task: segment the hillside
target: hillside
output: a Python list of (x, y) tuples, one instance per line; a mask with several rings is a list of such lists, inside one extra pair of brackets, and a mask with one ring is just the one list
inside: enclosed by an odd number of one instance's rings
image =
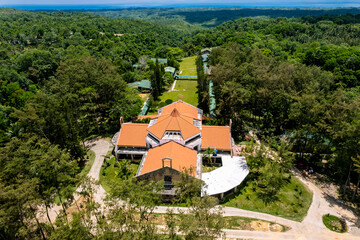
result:
[(210, 8), (204, 7), (199, 8), (144, 8), (115, 9), (103, 10), (91, 10), (86, 12), (100, 15), (112, 18), (119, 18), (140, 19), (163, 24), (173, 26), (179, 29), (190, 30), (190, 24), (193, 31), (198, 30), (202, 27), (215, 27), (225, 22), (248, 17), (261, 19), (282, 17), (291, 18), (297, 18), (307, 16), (339, 15), (348, 14), (360, 14), (360, 9), (358, 8), (321, 9), (317, 8), (312, 9), (308, 8), (230, 8), (232, 7), (224, 8), (214, 7)]

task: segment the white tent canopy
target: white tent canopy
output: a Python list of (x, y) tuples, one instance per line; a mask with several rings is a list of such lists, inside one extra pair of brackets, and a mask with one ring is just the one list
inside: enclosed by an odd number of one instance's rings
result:
[(202, 180), (206, 183), (202, 190), (202, 196), (206, 194), (207, 195), (214, 195), (224, 193), (240, 185), (241, 183), (249, 173), (249, 170), (246, 162), (245, 157), (233, 156), (235, 157), (227, 156), (222, 156), (222, 164), (223, 166), (213, 171), (202, 174)]

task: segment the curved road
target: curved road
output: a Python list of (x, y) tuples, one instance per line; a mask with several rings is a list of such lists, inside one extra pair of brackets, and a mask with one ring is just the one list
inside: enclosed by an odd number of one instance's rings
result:
[[(355, 226), (354, 223), (347, 221), (349, 228), (348, 233), (341, 234), (330, 231), (322, 224), (322, 215), (329, 213), (338, 216), (342, 216), (335, 209), (332, 204), (326, 200), (322, 191), (312, 183), (301, 177), (298, 172), (293, 172), (313, 193), (313, 200), (306, 217), (302, 222), (298, 222), (275, 216), (267, 214), (239, 209), (238, 208), (226, 207), (223, 208), (224, 216), (229, 216), (250, 217), (274, 222), (291, 227), (291, 229), (287, 232), (281, 232), (277, 233), (271, 232), (247, 231), (243, 230), (224, 230), (227, 238), (258, 239), (287, 239), (316, 240), (329, 239), (360, 240), (360, 229)], [(102, 139), (89, 142), (87, 142), (87, 147), (94, 151), (96, 155), (94, 163), (88, 175), (95, 180), (99, 180), (100, 170), (104, 160), (104, 157), (109, 150), (110, 144), (109, 142)], [(94, 195), (95, 200), (102, 205), (106, 192), (100, 185)], [(60, 208), (61, 207), (56, 206), (50, 210), (50, 218), (54, 221)], [(158, 206), (155, 212), (164, 213), (168, 207)], [(187, 208), (172, 207), (176, 213), (179, 209), (183, 210)], [(79, 196), (75, 196), (76, 201)]]

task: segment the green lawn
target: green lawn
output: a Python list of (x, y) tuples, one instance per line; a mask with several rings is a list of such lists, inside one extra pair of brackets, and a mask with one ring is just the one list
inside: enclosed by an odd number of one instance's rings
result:
[(197, 75), (196, 66), (196, 62), (195, 64), (196, 58), (196, 56), (192, 56), (194, 57), (190, 57), (184, 58), (183, 57), (182, 62), (180, 62), (180, 68), (179, 74), (181, 70), (182, 71), (180, 75), (195, 76)]
[(164, 102), (169, 99), (173, 101), (173, 102), (177, 101), (177, 96), (180, 94), (184, 96), (184, 101), (196, 107), (197, 107), (198, 103), (198, 96), (196, 92), (197, 90), (197, 81), (187, 80), (177, 80), (175, 87), (178, 91), (166, 92), (164, 92), (160, 98), (160, 102), (159, 106), (166, 105), (168, 105)]
[(302, 221), (306, 215), (312, 201), (312, 194), (296, 177), (292, 176), (289, 183), (282, 187), (277, 195), (278, 199), (271, 202), (267, 204), (261, 199), (256, 191), (256, 188), (249, 186), (251, 185), (248, 181), (247, 185), (240, 189), (239, 192), (222, 204), (231, 207), (235, 207), (247, 210), (261, 212), (270, 214), (297, 221)]
[(130, 161), (126, 161), (126, 164), (121, 164), (126, 160), (120, 160), (120, 162), (115, 161), (117, 160), (113, 157), (107, 161), (104, 161), (103, 165), (100, 171), (100, 183), (106, 192), (110, 192), (111, 190), (111, 185), (114, 183), (120, 183), (123, 179), (128, 178), (135, 176), (138, 168), (138, 164), (131, 163)]

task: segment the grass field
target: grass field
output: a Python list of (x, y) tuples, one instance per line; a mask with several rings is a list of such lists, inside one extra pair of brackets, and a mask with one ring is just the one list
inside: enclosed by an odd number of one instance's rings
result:
[(235, 207), (247, 210), (261, 212), (270, 214), (297, 221), (301, 222), (306, 215), (312, 201), (312, 194), (296, 177), (292, 176), (290, 182), (282, 187), (277, 195), (278, 199), (266, 204), (264, 202), (259, 196), (257, 192), (249, 186), (249, 184), (244, 187), (235, 195), (222, 205), (231, 207)]
[(174, 102), (177, 101), (177, 96), (180, 94), (184, 96), (184, 101), (196, 107), (198, 104), (198, 96), (196, 92), (197, 90), (197, 81), (185, 80), (177, 80), (175, 88), (179, 91), (165, 92), (160, 97), (160, 106), (163, 101), (164, 104), (166, 100), (170, 99)]
[(190, 57), (184, 58), (183, 57), (182, 62), (180, 62), (180, 69), (179, 74), (181, 70), (182, 71), (180, 75), (195, 76), (197, 75), (196, 68), (196, 63), (195, 65), (196, 57), (197, 56), (192, 56), (194, 57)]

